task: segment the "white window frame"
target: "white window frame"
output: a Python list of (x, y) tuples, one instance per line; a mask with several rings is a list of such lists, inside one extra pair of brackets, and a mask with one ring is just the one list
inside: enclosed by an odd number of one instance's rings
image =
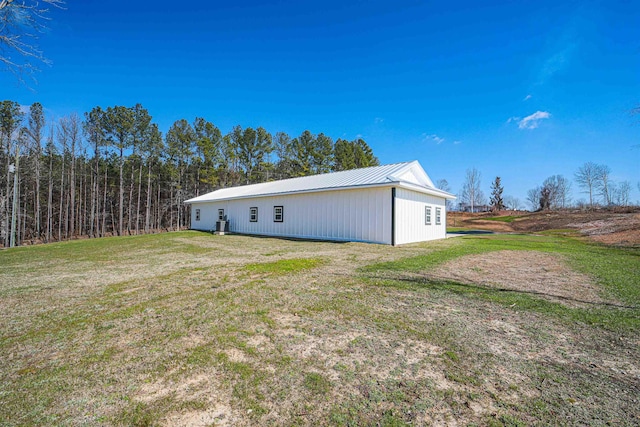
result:
[(199, 209), (195, 209), (195, 221), (200, 221), (200, 209), (198, 208)]
[(218, 209), (218, 221), (223, 221), (224, 219), (224, 209)]
[(283, 222), (284, 218), (284, 214), (283, 213), (284, 211), (283, 206), (274, 206), (274, 222)]
[(425, 206), (425, 225), (430, 225), (432, 224), (431, 211), (432, 213), (431, 206)]
[(441, 208), (437, 207), (436, 208), (436, 225), (441, 225)]
[(249, 218), (250, 222), (258, 222), (258, 207), (250, 207), (250, 214)]

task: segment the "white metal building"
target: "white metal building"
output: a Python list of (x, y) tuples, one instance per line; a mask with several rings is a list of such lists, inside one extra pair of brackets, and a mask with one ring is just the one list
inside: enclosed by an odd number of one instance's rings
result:
[(226, 217), (229, 225), (229, 231), (235, 233), (342, 241), (360, 241), (395, 245), (444, 238), (446, 234), (446, 218), (445, 201), (456, 197), (437, 188), (417, 161), (400, 163), (324, 174), (221, 189), (186, 201), (191, 207), (191, 229), (208, 231), (216, 229), (216, 222)]

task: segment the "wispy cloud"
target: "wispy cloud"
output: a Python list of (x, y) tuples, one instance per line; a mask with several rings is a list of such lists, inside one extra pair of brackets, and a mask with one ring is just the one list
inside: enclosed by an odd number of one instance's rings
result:
[(509, 118), (508, 123), (513, 121), (517, 121), (519, 129), (529, 129), (529, 130), (537, 128), (540, 124), (541, 120), (548, 119), (551, 117), (551, 113), (544, 111), (537, 111), (529, 116), (520, 119), (516, 117)]
[(380, 117), (376, 117), (374, 120), (374, 123), (379, 124), (383, 123), (384, 121), (384, 119)]
[(421, 142), (425, 144), (446, 145), (458, 145), (462, 143), (460, 140), (449, 140), (436, 134), (422, 133), (420, 137)]
[(523, 100), (523, 101), (527, 101), (533, 97), (531, 96), (533, 95), (529, 94), (525, 96)]
[(561, 40), (561, 45), (557, 48), (558, 50), (552, 53), (543, 63), (538, 76), (538, 84), (542, 85), (555, 75), (560, 72), (564, 71), (568, 67), (573, 56), (578, 47), (578, 43), (571, 41)]
[(572, 65), (585, 40), (589, 40), (591, 36), (595, 35), (598, 27), (596, 23), (599, 20), (598, 13), (599, 6), (590, 5), (580, 8), (573, 13), (568, 18), (563, 26), (547, 34), (547, 39), (546, 48), (541, 51), (538, 59), (537, 74), (533, 83), (538, 86), (544, 85), (558, 75), (572, 72)]
[(438, 135), (434, 134), (428, 134), (424, 133), (423, 132), (422, 137), (425, 142), (434, 142), (439, 145), (440, 144), (445, 141), (445, 138), (439, 137)]

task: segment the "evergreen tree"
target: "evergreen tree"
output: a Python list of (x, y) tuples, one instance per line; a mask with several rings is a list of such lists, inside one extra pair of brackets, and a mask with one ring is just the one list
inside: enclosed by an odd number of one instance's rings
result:
[[(44, 109), (38, 102), (32, 106), (26, 120), (19, 104), (12, 101), (0, 102), (0, 201), (0, 244), (9, 246), (11, 234), (18, 246), (24, 239), (53, 241), (81, 236), (96, 237), (161, 229), (173, 229), (187, 225), (189, 211), (183, 200), (217, 188), (375, 165), (377, 160), (369, 146), (361, 139), (350, 141), (339, 140), (334, 144), (330, 137), (322, 133), (314, 135), (308, 130), (293, 140), (285, 132), (277, 132), (274, 137), (265, 129), (235, 127), (224, 137), (216, 126), (203, 118), (196, 118), (192, 124), (184, 120), (176, 121), (164, 137), (146, 109), (139, 104), (132, 107), (115, 106), (104, 109), (98, 106), (85, 114), (82, 124), (74, 113), (47, 126), (44, 117)], [(20, 174), (14, 187), (14, 174), (9, 171), (10, 164), (16, 164)], [(50, 134), (44, 147), (43, 134)], [(16, 221), (11, 227), (14, 212)]]
[(498, 175), (495, 179), (491, 186), (492, 192), (490, 201), (492, 208), (493, 212), (498, 212), (504, 208), (504, 203), (503, 199), (502, 194), (504, 190), (501, 184), (501, 179)]
[(166, 136), (166, 143), (171, 165), (172, 179), (171, 184), (176, 196), (175, 205), (177, 213), (177, 229), (181, 228), (183, 224), (185, 208), (182, 202), (188, 198), (187, 185), (185, 185), (187, 180), (186, 173), (189, 167), (192, 158), (196, 135), (192, 127), (184, 118), (175, 122), (169, 130)]
[(291, 176), (296, 177), (309, 175), (313, 174), (313, 162), (315, 139), (314, 135), (310, 131), (306, 130), (298, 137), (293, 139), (291, 146), (291, 162), (292, 160)]
[(200, 194), (200, 183), (205, 185), (206, 190), (210, 190), (214, 188), (218, 181), (217, 170), (222, 161), (222, 147), (223, 139), (220, 130), (212, 123), (202, 118), (196, 118), (193, 126), (195, 133), (196, 141), (195, 145), (196, 155), (193, 162), (197, 165), (196, 188), (196, 196)]
[(34, 214), (37, 238), (41, 237), (41, 201), (40, 197), (42, 147), (43, 134), (45, 123), (43, 108), (41, 104), (37, 102), (30, 106), (27, 132), (31, 141), (30, 148), (32, 153), (32, 158), (34, 174)]
[(346, 140), (340, 139), (335, 141), (334, 150), (334, 162), (333, 171), (340, 171), (354, 169), (356, 168), (356, 163), (355, 158), (354, 147), (352, 143)]
[(275, 171), (276, 179), (281, 179), (290, 178), (292, 173), (292, 141), (289, 135), (284, 132), (279, 132), (275, 134), (274, 144), (274, 148), (277, 158), (275, 165)]
[(378, 158), (374, 156), (373, 151), (367, 143), (362, 139), (360, 138), (351, 143), (354, 145), (355, 165), (356, 168), (361, 168), (374, 166), (378, 166), (379, 164)]
[(314, 139), (313, 150), (313, 161), (311, 174), (315, 174), (326, 173), (330, 172), (333, 161), (333, 142), (331, 138), (321, 133)]
[(119, 106), (108, 107), (103, 116), (103, 130), (110, 145), (114, 147), (118, 153), (119, 186), (118, 221), (118, 234), (122, 235), (123, 231), (124, 193), (124, 165), (125, 161), (124, 152), (131, 146), (134, 130), (135, 122), (134, 111), (130, 108)]
[(378, 159), (373, 155), (373, 151), (363, 139), (359, 139), (352, 141), (347, 141), (339, 138), (334, 145), (334, 159), (333, 170), (338, 171), (375, 166), (379, 165)]

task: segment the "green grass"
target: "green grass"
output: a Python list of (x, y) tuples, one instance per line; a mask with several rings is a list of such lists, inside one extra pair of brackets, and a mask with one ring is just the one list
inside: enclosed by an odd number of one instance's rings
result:
[(313, 372), (305, 375), (304, 380), (304, 385), (311, 393), (316, 394), (324, 394), (328, 393), (331, 387), (331, 382), (322, 375), (318, 373)]
[(468, 231), (472, 230), (471, 228), (463, 227), (447, 227), (447, 233), (454, 233), (462, 231)]
[(318, 258), (296, 258), (292, 259), (284, 259), (272, 262), (262, 263), (252, 263), (245, 266), (246, 270), (252, 273), (276, 275), (285, 275), (315, 268), (323, 264), (325, 260)]

